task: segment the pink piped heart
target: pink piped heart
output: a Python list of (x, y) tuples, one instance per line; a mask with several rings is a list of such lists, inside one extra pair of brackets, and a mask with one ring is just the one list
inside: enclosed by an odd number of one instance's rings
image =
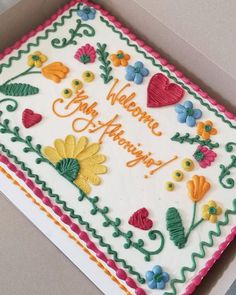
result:
[(36, 113), (30, 109), (25, 109), (22, 114), (22, 122), (25, 128), (29, 128), (40, 122), (42, 119), (42, 115)]
[(182, 98), (184, 95), (184, 90), (178, 85), (174, 83), (170, 83), (168, 78), (164, 75), (160, 73), (158, 73), (153, 76), (150, 80), (147, 90), (147, 106), (151, 108), (157, 107), (161, 107), (175, 104), (179, 102)]
[(153, 226), (153, 222), (148, 218), (149, 213), (147, 209), (145, 208), (141, 208), (132, 214), (132, 215), (129, 219), (128, 223), (133, 226), (143, 230), (148, 230)]

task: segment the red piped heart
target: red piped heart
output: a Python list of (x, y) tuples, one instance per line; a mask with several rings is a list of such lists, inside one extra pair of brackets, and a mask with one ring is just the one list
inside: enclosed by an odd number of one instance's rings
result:
[(178, 85), (174, 83), (169, 83), (169, 79), (164, 75), (160, 73), (158, 73), (153, 76), (150, 81), (147, 90), (147, 107), (159, 107), (176, 104), (177, 103), (181, 100), (184, 95), (184, 90)]
[(25, 109), (22, 114), (22, 122), (25, 128), (29, 128), (40, 122), (42, 119), (42, 115), (35, 113), (30, 109)]
[(132, 214), (132, 215), (129, 219), (128, 223), (133, 226), (143, 230), (148, 230), (153, 226), (153, 222), (148, 218), (147, 218), (149, 214), (148, 210), (145, 208), (141, 208)]

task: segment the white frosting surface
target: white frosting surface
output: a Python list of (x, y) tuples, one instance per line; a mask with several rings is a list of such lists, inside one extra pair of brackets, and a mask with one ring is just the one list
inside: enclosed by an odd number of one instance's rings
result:
[[(105, 121), (110, 120), (115, 114), (119, 115), (118, 122), (122, 124), (122, 128), (125, 132), (124, 137), (135, 144), (140, 143), (140, 148), (146, 152), (151, 152), (154, 159), (167, 161), (177, 154), (178, 159), (167, 165), (145, 180), (144, 176), (151, 170), (139, 164), (132, 168), (126, 167), (126, 162), (134, 158), (130, 154), (110, 138), (105, 136), (101, 148), (101, 153), (107, 156), (106, 164), (109, 173), (102, 175), (102, 185), (92, 187), (91, 196), (99, 196), (99, 208), (106, 206), (110, 209), (108, 216), (113, 219), (118, 216), (121, 220), (121, 228), (125, 233), (130, 229), (133, 233), (133, 240), (143, 239), (145, 243), (145, 248), (155, 250), (159, 245), (159, 240), (153, 241), (148, 239), (147, 232), (128, 225), (128, 220), (132, 213), (143, 207), (148, 208), (149, 216), (153, 222), (153, 228), (161, 231), (165, 238), (165, 246), (161, 253), (152, 257), (150, 262), (144, 261), (144, 256), (134, 248), (124, 249), (123, 245), (125, 241), (122, 237), (114, 238), (112, 228), (102, 226), (104, 220), (100, 214), (90, 215), (91, 205), (86, 200), (78, 202), (78, 190), (47, 164), (35, 164), (36, 154), (23, 152), (24, 144), (11, 142), (9, 135), (0, 134), (0, 141), (31, 168), (38, 175), (66, 202), (68, 207), (72, 208), (94, 227), (100, 235), (104, 237), (104, 241), (110, 244), (118, 254), (144, 276), (145, 272), (157, 264), (162, 266), (165, 271), (169, 273), (171, 278), (180, 278), (180, 269), (184, 266), (191, 266), (191, 253), (199, 251), (199, 242), (208, 240), (208, 231), (216, 229), (216, 225), (206, 221), (193, 231), (187, 243), (183, 249), (178, 249), (169, 238), (169, 234), (166, 228), (166, 212), (169, 207), (175, 207), (179, 209), (186, 231), (191, 222), (193, 203), (187, 195), (186, 183), (194, 174), (205, 176), (211, 185), (211, 189), (197, 205), (197, 219), (201, 218), (201, 206), (213, 198), (225, 210), (232, 207), (235, 189), (226, 189), (221, 186), (218, 180), (220, 173), (219, 164), (229, 165), (230, 161), (230, 154), (225, 151), (225, 144), (236, 139), (236, 131), (230, 127), (186, 91), (181, 103), (188, 100), (192, 101), (195, 108), (201, 109), (203, 114), (201, 121), (211, 120), (219, 133), (211, 138), (213, 142), (219, 142), (220, 147), (216, 149), (217, 157), (214, 163), (209, 167), (202, 169), (195, 160), (195, 169), (190, 172), (184, 172), (184, 179), (180, 182), (176, 182), (174, 191), (168, 193), (164, 186), (166, 181), (172, 181), (171, 174), (176, 169), (181, 169), (181, 160), (186, 157), (191, 158), (198, 144), (193, 144), (172, 142), (170, 138), (178, 131), (182, 136), (188, 131), (192, 136), (196, 136), (196, 129), (177, 122), (174, 106), (158, 108), (146, 108), (147, 88), (150, 78), (160, 70), (124, 41), (101, 21), (99, 11), (95, 19), (87, 23), (95, 28), (96, 33), (94, 37), (77, 38), (78, 44), (55, 50), (51, 45), (51, 39), (69, 37), (68, 30), (75, 27), (78, 16), (75, 12), (73, 17), (65, 21), (65, 25), (58, 28), (57, 32), (49, 35), (48, 39), (40, 41), (39, 46), (32, 48), (31, 52), (38, 50), (48, 56), (48, 63), (55, 61), (63, 62), (70, 70), (67, 78), (56, 84), (40, 75), (33, 75), (19, 78), (16, 82), (29, 83), (39, 88), (40, 92), (36, 95), (16, 98), (19, 104), (18, 109), (13, 113), (4, 112), (4, 118), (9, 118), (11, 127), (19, 126), (22, 137), (29, 135), (33, 136), (33, 144), (40, 144), (44, 146), (52, 145), (55, 138), (64, 139), (68, 134), (72, 134), (78, 138), (83, 135), (88, 136), (90, 142), (97, 142), (101, 135), (99, 131), (90, 135), (87, 131), (80, 133), (75, 133), (71, 126), (73, 120), (78, 117), (87, 117), (79, 112), (70, 117), (62, 119), (54, 115), (52, 111), (52, 102), (59, 97), (62, 89), (70, 87), (71, 80), (77, 78), (82, 80), (81, 75), (86, 70), (90, 70), (95, 73), (95, 80), (90, 83), (84, 83), (84, 89), (89, 98), (88, 103), (97, 102), (98, 120)], [(120, 49), (132, 56), (128, 64), (132, 65), (137, 61), (142, 61), (150, 73), (141, 85), (137, 85), (131, 82), (131, 87), (124, 92), (128, 95), (136, 91), (135, 102), (158, 122), (162, 136), (158, 137), (153, 135), (145, 124), (141, 123), (117, 103), (113, 106), (105, 99), (114, 81), (114, 79), (106, 85), (100, 77), (100, 64), (98, 57), (94, 63), (84, 65), (73, 58), (77, 48), (88, 43), (96, 47), (97, 42), (106, 43), (108, 53), (114, 53)], [(236, 220), (236, 216), (230, 216), (229, 225), (222, 227), (222, 236), (214, 239), (214, 247), (206, 249), (206, 258), (197, 260), (196, 273), (187, 273), (188, 282), (202, 268), (230, 231)], [(1, 83), (26, 69), (27, 54), (23, 54), (20, 60), (14, 61), (11, 67), (3, 70), (1, 77)], [(22, 113), (25, 107), (43, 115), (43, 121), (29, 129), (25, 129), (22, 125)], [(127, 83), (125, 79), (125, 69), (121, 67), (113, 67), (112, 76), (121, 80), (116, 88), (120, 88)], [(177, 284), (178, 295), (182, 293), (187, 284)], [(27, 49), (27, 43), (35, 42), (37, 35), (22, 45), (21, 49)], [(145, 283), (142, 287), (151, 295), (157, 292), (150, 290)], [(231, 178), (236, 179), (236, 169), (231, 169)], [(166, 291), (171, 291), (168, 283), (164, 291), (157, 291), (162, 294)], [(3, 59), (2, 63), (7, 62), (9, 55)], [(91, 238), (98, 246), (98, 240)], [(224, 220), (223, 214), (218, 218)], [(38, 34), (43, 36), (43, 31)], [(101, 248), (104, 253), (106, 248)], [(17, 54), (14, 50), (12, 55)]]

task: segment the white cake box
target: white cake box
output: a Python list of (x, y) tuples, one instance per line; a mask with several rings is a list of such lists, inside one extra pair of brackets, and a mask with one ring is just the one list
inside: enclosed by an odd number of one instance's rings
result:
[[(161, 55), (183, 72), (193, 81), (204, 89), (213, 97), (236, 113), (236, 57), (235, 53), (236, 41), (234, 37), (236, 25), (236, 19), (233, 14), (236, 9), (236, 3), (232, 1), (225, 2), (217, 1), (213, 4), (210, 0), (205, 1), (201, 0), (197, 1), (182, 0), (177, 3), (173, 0), (166, 1), (154, 0), (118, 0), (96, 0), (95, 2), (102, 5), (148, 44), (155, 48)], [(11, 45), (23, 35), (52, 15), (55, 10), (68, 1), (62, 0), (53, 0), (49, 1), (43, 0), (34, 1), (22, 0), (0, 15), (0, 51)], [(236, 263), (230, 263), (226, 256), (233, 257), (230, 251), (224, 255), (226, 272), (221, 271), (223, 260), (216, 266), (214, 272), (206, 278), (196, 294), (210, 294), (219, 295), (224, 294), (233, 281), (236, 267)], [(208, 285), (213, 286), (212, 290), (206, 291)], [(221, 276), (216, 283), (217, 272)], [(231, 244), (231, 250), (232, 254), (234, 249)], [(52, 288), (56, 291), (56, 285)]]

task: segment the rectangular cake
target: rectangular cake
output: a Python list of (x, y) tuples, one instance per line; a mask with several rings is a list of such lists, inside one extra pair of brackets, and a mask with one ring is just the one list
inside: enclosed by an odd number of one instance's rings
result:
[[(5, 50), (0, 56), (0, 170), (14, 186), (23, 192), (22, 196), (44, 211), (57, 228), (58, 224), (68, 239), (73, 239), (77, 244), (97, 265), (96, 273), (105, 272), (119, 290), (117, 294), (157, 294), (170, 295), (191, 294), (235, 236), (236, 230), (236, 116), (215, 101), (171, 65), (150, 47), (140, 40), (112, 16), (98, 5), (84, 1), (72, 1), (39, 27), (20, 39), (14, 46)], [(107, 294), (116, 294), (111, 289)]]

